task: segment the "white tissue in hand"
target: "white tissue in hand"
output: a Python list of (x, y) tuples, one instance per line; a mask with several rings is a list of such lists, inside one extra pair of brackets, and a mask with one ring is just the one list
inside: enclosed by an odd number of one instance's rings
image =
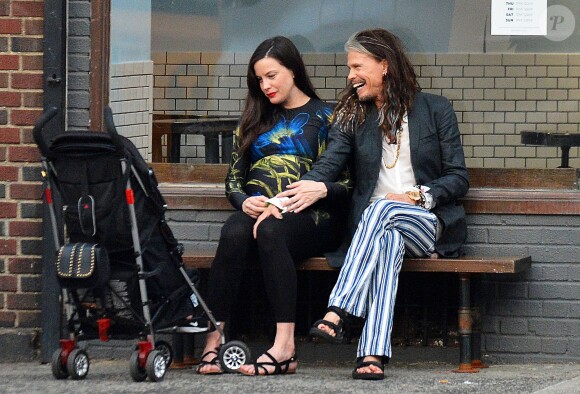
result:
[(282, 202), (289, 200), (289, 197), (274, 197), (267, 200), (266, 203), (271, 204), (275, 206), (280, 209), (282, 213), (288, 212), (287, 211), (287, 207), (282, 206)]

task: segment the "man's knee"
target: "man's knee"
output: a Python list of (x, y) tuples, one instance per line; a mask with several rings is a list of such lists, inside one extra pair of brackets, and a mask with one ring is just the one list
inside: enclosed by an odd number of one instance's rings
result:
[(390, 218), (393, 213), (393, 209), (398, 204), (394, 201), (383, 199), (378, 199), (366, 208), (363, 213), (362, 218), (366, 221), (374, 219), (375, 220), (381, 220), (383, 221), (390, 220)]

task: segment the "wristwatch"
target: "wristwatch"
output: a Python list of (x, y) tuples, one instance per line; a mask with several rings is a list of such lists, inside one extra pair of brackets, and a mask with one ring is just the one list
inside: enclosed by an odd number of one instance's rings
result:
[(414, 189), (412, 190), (406, 191), (406, 195), (412, 200), (414, 201), (417, 206), (417, 204), (420, 200), (421, 202), (421, 193), (418, 189)]
[(425, 195), (422, 190), (422, 186), (421, 185), (417, 185), (412, 188), (406, 191), (405, 193), (411, 200), (415, 202), (415, 205), (422, 206), (420, 207), (426, 208), (426, 199)]

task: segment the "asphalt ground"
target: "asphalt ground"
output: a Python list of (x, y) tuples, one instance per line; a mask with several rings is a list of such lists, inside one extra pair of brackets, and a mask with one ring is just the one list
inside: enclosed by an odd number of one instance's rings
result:
[(0, 364), (0, 392), (5, 393), (169, 393), (365, 393), (373, 392), (390, 393), (580, 393), (580, 364), (574, 363), (546, 364), (516, 364), (494, 365), (475, 374), (459, 374), (451, 371), (457, 366), (451, 363), (431, 361), (413, 362), (393, 362), (387, 365), (384, 381), (356, 381), (351, 378), (353, 364), (344, 362), (333, 363), (325, 362), (300, 362), (297, 373), (293, 375), (262, 377), (250, 377), (237, 374), (228, 374), (213, 376), (201, 376), (196, 374), (194, 369), (170, 369), (161, 382), (133, 382), (129, 374), (128, 360), (91, 359), (89, 374), (84, 380), (54, 380), (50, 365), (37, 362)]

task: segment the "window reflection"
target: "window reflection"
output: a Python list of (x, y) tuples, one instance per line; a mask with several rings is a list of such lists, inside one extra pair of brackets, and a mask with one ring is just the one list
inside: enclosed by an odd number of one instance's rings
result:
[[(580, 29), (561, 41), (540, 37), (490, 36), (489, 19), (491, 1), (453, 0), (304, 0), (289, 2), (282, 0), (180, 0), (153, 0), (151, 4), (151, 22), (150, 39), (152, 63), (143, 65), (143, 74), (138, 74), (139, 67), (122, 64), (112, 64), (125, 79), (134, 83), (136, 75), (146, 76), (135, 86), (112, 85), (112, 91), (130, 127), (131, 106), (127, 102), (126, 89), (149, 88), (151, 116), (146, 134), (129, 131), (141, 138), (141, 147), (151, 159), (152, 151), (159, 160), (168, 161), (172, 141), (163, 136), (160, 146), (150, 146), (158, 143), (152, 130), (156, 120), (162, 117), (235, 117), (240, 114), (245, 96), (245, 77), (248, 58), (257, 43), (270, 36), (280, 34), (290, 37), (303, 53), (310, 74), (320, 96), (326, 100), (334, 100), (345, 85), (347, 72), (342, 44), (352, 32), (369, 27), (381, 26), (392, 30), (404, 40), (415, 65), (424, 91), (442, 94), (451, 100), (457, 113), (469, 167), (554, 168), (560, 164), (561, 154), (558, 147), (527, 145), (522, 143), (520, 132), (528, 130), (578, 134), (579, 92), (577, 69), (580, 62)], [(207, 145), (203, 135), (179, 135), (180, 162), (205, 162)], [(574, 17), (580, 13), (580, 2), (573, 0), (548, 1), (548, 6), (564, 6)], [(569, 154), (571, 167), (580, 167), (577, 147), (572, 147)], [(217, 139), (222, 150), (222, 135)]]

